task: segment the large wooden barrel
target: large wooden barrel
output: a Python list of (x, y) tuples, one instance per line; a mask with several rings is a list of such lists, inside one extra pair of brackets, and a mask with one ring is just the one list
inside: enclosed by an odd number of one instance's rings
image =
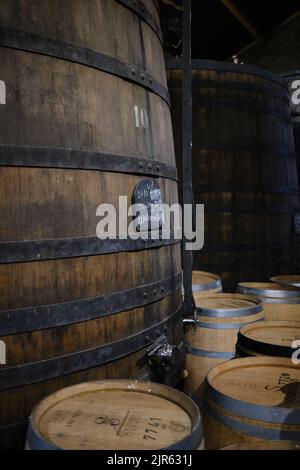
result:
[(299, 274), (296, 274), (292, 275), (288, 275), (274, 276), (270, 278), (271, 281), (277, 283), (289, 286), (300, 288), (300, 276)]
[(213, 294), (222, 292), (222, 282), (220, 277), (216, 274), (200, 271), (192, 271), (192, 286), (193, 292), (197, 293), (197, 296), (205, 296)]
[(185, 391), (193, 396), (196, 401), (200, 404), (202, 399), (205, 378), (210, 369), (216, 365), (235, 357), (235, 351), (238, 331), (243, 326), (249, 323), (259, 321), (263, 319), (263, 309), (261, 301), (257, 297), (240, 294), (217, 294), (204, 298), (200, 295), (194, 293), (197, 311), (197, 316), (196, 321), (192, 320), (185, 320), (186, 368), (188, 375), (185, 381)]
[(27, 449), (34, 450), (148, 450), (164, 449), (195, 450), (203, 445), (203, 436), (201, 416), (199, 410), (192, 400), (181, 392), (166, 386), (149, 382), (115, 381), (110, 380), (84, 383), (63, 389), (42, 400), (35, 408), (30, 418), (27, 440)]
[(300, 321), (300, 289), (290, 286), (269, 282), (244, 282), (238, 284), (237, 291), (238, 292), (246, 294), (250, 294), (258, 296), (263, 301), (265, 319), (272, 321)]
[(0, 122), (0, 218), (0, 339), (6, 346), (6, 364), (0, 367), (0, 424), (3, 445), (22, 428), (32, 408), (40, 399), (62, 387), (92, 379), (139, 377), (149, 373), (146, 349), (162, 335), (168, 335), (172, 345), (180, 344), (181, 272), (180, 245), (177, 240), (148, 240), (125, 238), (101, 240), (96, 237), (97, 207), (102, 203), (114, 205), (118, 209), (119, 195), (126, 196), (130, 205), (135, 187), (142, 180), (154, 179), (160, 186), (163, 202), (170, 204), (177, 202), (177, 181), (172, 130), (158, 12), (155, 1), (97, 0), (1, 0), (0, 26), (1, 90), (6, 89), (6, 105), (1, 105)]
[(204, 418), (204, 435), (207, 449), (219, 449), (235, 444), (253, 442), (263, 443), (270, 441), (285, 441), (300, 442), (300, 396), (299, 392), (300, 376), (300, 368), (292, 363), (291, 359), (283, 358), (256, 357), (252, 358), (235, 359), (219, 365), (210, 371), (207, 377), (204, 404), (205, 409)]
[[(274, 274), (293, 272), (294, 239), (293, 226), (294, 212), (299, 209), (299, 192), (288, 90), (282, 79), (272, 73), (253, 66), (199, 60), (193, 62), (193, 183), (195, 203), (205, 203), (205, 247), (194, 254), (194, 269), (202, 269), (221, 274), (224, 290), (234, 290), (235, 283), (245, 280), (264, 280)], [(172, 104), (172, 115), (176, 153), (180, 169), (182, 112), (181, 101), (181, 66), (174, 62), (168, 63), (168, 81)]]
[(290, 100), (290, 104), (291, 110), (294, 129), (294, 136), (296, 153), (297, 157), (298, 171), (298, 176), (300, 180), (300, 70), (295, 71), (284, 74), (283, 73), (283, 77), (287, 83), (289, 88)]
[(240, 357), (255, 356), (259, 356), (263, 355), (268, 356), (286, 357), (291, 359), (296, 351), (293, 347), (294, 342), (300, 339), (300, 322), (284, 321), (265, 321), (263, 322), (247, 325), (241, 328), (238, 334), (238, 341), (236, 347), (237, 356)]

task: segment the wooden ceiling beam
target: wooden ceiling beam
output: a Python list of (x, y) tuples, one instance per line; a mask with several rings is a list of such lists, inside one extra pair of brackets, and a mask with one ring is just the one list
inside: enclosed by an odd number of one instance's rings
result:
[(244, 27), (253, 37), (259, 41), (264, 41), (264, 39), (262, 35), (247, 16), (237, 7), (233, 0), (220, 0), (221, 2), (230, 12)]

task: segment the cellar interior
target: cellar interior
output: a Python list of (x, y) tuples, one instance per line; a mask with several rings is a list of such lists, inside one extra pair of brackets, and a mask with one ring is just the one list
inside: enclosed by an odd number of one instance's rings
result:
[(300, 450), (300, 6), (297, 0), (272, 3), (250, 0), (1, 0), (0, 19), (0, 450), (81, 450), (129, 452), (164, 452), (166, 464), (174, 464), (174, 451), (184, 451), (177, 462), (186, 466), (190, 455), (197, 461), (207, 450), (258, 451)]

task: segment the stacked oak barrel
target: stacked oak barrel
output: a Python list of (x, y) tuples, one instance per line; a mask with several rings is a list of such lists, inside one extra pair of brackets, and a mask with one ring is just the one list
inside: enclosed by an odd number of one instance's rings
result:
[[(289, 441), (300, 441), (299, 366), (292, 363), (294, 342), (299, 338), (300, 314), (300, 292), (296, 285), (286, 286), (284, 277), (265, 283), (272, 275), (293, 272), (297, 242), (295, 235), (299, 205), (299, 190), (288, 88), (279, 76), (255, 67), (196, 60), (193, 64), (193, 182), (195, 203), (205, 203), (205, 249), (194, 254), (194, 269), (206, 269), (220, 274), (225, 292), (237, 292), (229, 295), (205, 290), (204, 273), (193, 275), (204, 281), (201, 289), (193, 279), (194, 296), (196, 308), (195, 316), (185, 320), (186, 374), (185, 389), (202, 408), (204, 416), (204, 432), (206, 447), (211, 449), (230, 448), (300, 448)], [(168, 77), (172, 103), (172, 115), (175, 132), (175, 146), (180, 171), (181, 139), (181, 65), (172, 61), (169, 65)]]
[(207, 449), (246, 450), (300, 450), (300, 279), (298, 275), (275, 276), (270, 283), (243, 282), (238, 285), (236, 294), (215, 293), (205, 289), (207, 279), (218, 278), (210, 273), (196, 272), (192, 279), (203, 279), (202, 289), (198, 284), (193, 284), (196, 309), (195, 316), (185, 320), (186, 363), (187, 377), (185, 383), (185, 390), (201, 408), (204, 421), (204, 440)]

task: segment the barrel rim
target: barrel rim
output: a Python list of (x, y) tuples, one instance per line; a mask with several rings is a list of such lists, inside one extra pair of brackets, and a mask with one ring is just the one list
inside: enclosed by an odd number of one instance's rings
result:
[[(294, 274), (290, 275), (283, 275), (273, 276), (269, 279), (273, 282), (279, 284), (288, 285), (286, 286), (296, 287), (300, 288), (300, 275), (298, 274)], [(289, 281), (284, 279), (287, 278), (294, 278), (293, 277), (298, 278), (298, 282), (295, 281), (295, 283), (291, 282), (287, 282)]]
[[(290, 298), (299, 299), (300, 303), (300, 289), (293, 288), (287, 289), (268, 289), (252, 287), (250, 286), (257, 284), (263, 285), (264, 284), (269, 285), (272, 283), (262, 282), (245, 282), (247, 281), (238, 283), (237, 288), (237, 292), (240, 293), (251, 294), (251, 293), (260, 297), (275, 298), (282, 300), (283, 299), (285, 300)], [(276, 285), (274, 282), (274, 288)], [(278, 287), (281, 287), (278, 283)]]
[[(231, 369), (240, 368), (242, 363), (246, 368), (273, 365), (283, 365), (292, 369), (298, 369), (298, 366), (294, 365), (289, 359), (280, 357), (277, 358), (266, 356), (256, 357), (239, 358), (228, 361), (216, 366), (210, 370), (205, 380), (205, 398), (220, 407), (219, 413), (222, 413), (222, 409), (231, 412), (239, 417), (243, 417), (259, 421), (266, 421), (275, 424), (285, 423), (299, 426), (298, 432), (300, 433), (300, 407), (296, 408), (292, 408), (293, 412), (291, 414), (291, 408), (276, 406), (271, 406), (252, 403), (249, 401), (234, 398), (218, 390), (213, 386), (212, 381), (218, 374), (221, 367), (223, 373)], [(235, 420), (234, 416), (232, 419)]]
[[(253, 65), (247, 64), (237, 64), (221, 61), (196, 59), (192, 61), (192, 69), (199, 70), (211, 70), (228, 72), (239, 73), (254, 75), (261, 78), (268, 79), (275, 82), (285, 88), (288, 87), (287, 86), (283, 78), (279, 75), (267, 69)], [(178, 70), (182, 69), (182, 61), (174, 59), (167, 59), (166, 64), (167, 70)]]
[(257, 296), (251, 295), (246, 295), (242, 293), (237, 293), (229, 294), (220, 293), (216, 294), (212, 294), (204, 298), (199, 297), (199, 303), (209, 299), (218, 299), (226, 298), (230, 299), (234, 298), (242, 300), (246, 300), (255, 304), (252, 306), (232, 308), (233, 309), (221, 308), (211, 308), (207, 307), (201, 308), (197, 303), (198, 298), (195, 298), (196, 306), (196, 310), (199, 316), (218, 317), (222, 318), (247, 316), (262, 312), (263, 310), (263, 305), (261, 301)]
[(222, 289), (222, 284), (221, 277), (217, 274), (209, 272), (198, 270), (193, 270), (192, 273), (192, 277), (194, 276), (203, 275), (207, 275), (207, 277), (210, 277), (214, 280), (212, 281), (204, 284), (200, 284), (194, 283), (192, 285), (193, 292), (201, 292), (206, 291), (211, 289), (220, 288)]
[(295, 349), (289, 346), (283, 344), (279, 344), (275, 342), (270, 343), (254, 337), (250, 337), (246, 334), (254, 328), (258, 328), (259, 326), (263, 329), (267, 329), (269, 327), (277, 327), (279, 328), (284, 327), (299, 328), (300, 332), (300, 322), (296, 321), (288, 321), (290, 320), (282, 321), (265, 321), (259, 325), (255, 324), (259, 322), (256, 322), (246, 325), (241, 328), (238, 334), (238, 339), (236, 347), (238, 353), (238, 348), (242, 348), (242, 351), (251, 355), (256, 356), (256, 353), (260, 355), (274, 356), (291, 358), (293, 353)]
[(209, 358), (220, 359), (229, 360), (234, 358), (235, 357), (235, 353), (234, 352), (222, 351), (212, 351), (196, 348), (190, 346), (186, 346), (186, 353), (189, 354), (201, 357), (205, 357)]
[(38, 426), (39, 420), (46, 411), (48, 409), (61, 399), (63, 399), (65, 393), (70, 392), (68, 396), (72, 396), (72, 391), (80, 390), (85, 387), (88, 392), (94, 387), (95, 390), (116, 390), (116, 389), (133, 392), (136, 390), (140, 393), (152, 394), (172, 402), (184, 410), (189, 416), (191, 420), (191, 429), (190, 434), (183, 439), (167, 447), (166, 450), (170, 449), (187, 450), (191, 448), (196, 448), (202, 443), (203, 437), (203, 433), (201, 416), (197, 405), (184, 393), (169, 386), (146, 381), (137, 381), (125, 379), (104, 380), (85, 382), (60, 389), (41, 400), (33, 409), (29, 418), (28, 441), (29, 447), (33, 438), (48, 450), (63, 450), (40, 434)]

